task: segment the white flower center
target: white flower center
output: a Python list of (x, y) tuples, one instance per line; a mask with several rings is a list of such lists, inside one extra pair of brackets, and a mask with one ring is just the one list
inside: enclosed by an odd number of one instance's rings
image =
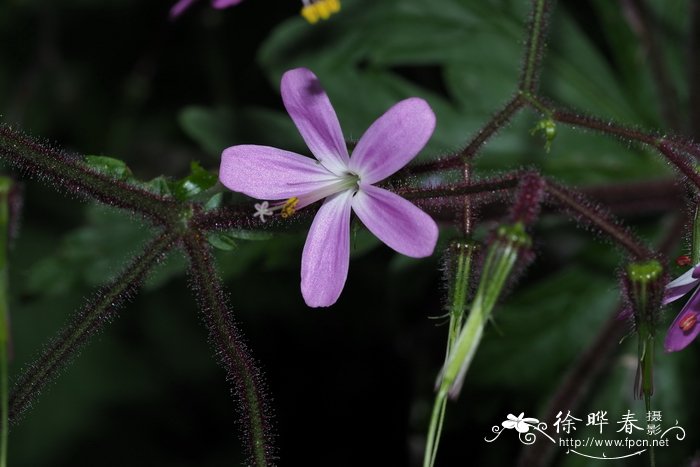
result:
[(254, 204), (256, 211), (253, 217), (260, 217), (261, 222), (265, 222), (265, 216), (272, 216), (275, 212), (279, 211), (281, 218), (287, 218), (293, 215), (296, 211), (322, 199), (326, 198), (342, 191), (351, 190), (355, 191), (359, 189), (360, 179), (359, 175), (348, 172), (330, 183), (324, 185), (317, 189), (299, 196), (290, 198), (271, 207), (268, 201)]

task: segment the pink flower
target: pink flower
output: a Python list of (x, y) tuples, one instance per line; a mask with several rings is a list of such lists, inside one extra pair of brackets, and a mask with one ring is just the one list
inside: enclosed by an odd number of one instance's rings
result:
[(700, 295), (698, 285), (700, 282), (700, 264), (691, 268), (682, 275), (667, 285), (663, 305), (667, 304), (680, 298), (692, 290), (696, 289), (691, 296), (669, 328), (664, 345), (665, 349), (670, 352), (682, 350), (696, 338), (700, 332), (700, 299)]
[(281, 91), (284, 104), (315, 159), (267, 146), (245, 145), (233, 146), (223, 151), (219, 180), (227, 187), (255, 198), (282, 201), (270, 209), (267, 203), (258, 204), (257, 213), (261, 219), (279, 209), (283, 218), (317, 201), (325, 199), (313, 220), (302, 254), (301, 281), (302, 296), (310, 307), (329, 306), (336, 302), (344, 286), (348, 274), (350, 246), (350, 218), (352, 210), (369, 230), (392, 249), (411, 257), (426, 257), (433, 253), (439, 230), (430, 216), (403, 198), (375, 185), (396, 172), (412, 160), (428, 141), (435, 127), (435, 116), (428, 104), (420, 98), (409, 98), (396, 104), (374, 122), (360, 139), (350, 157), (335, 111), (315, 75), (308, 69), (300, 68), (286, 72), (282, 78)]
[[(193, 4), (196, 0), (179, 0), (171, 9), (169, 15), (171, 19), (174, 19), (180, 15)], [(218, 9), (222, 9), (239, 4), (243, 0), (212, 0), (212, 7)]]

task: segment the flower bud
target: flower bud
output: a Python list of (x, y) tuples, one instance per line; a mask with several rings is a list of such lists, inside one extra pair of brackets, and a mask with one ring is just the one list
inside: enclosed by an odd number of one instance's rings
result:
[(540, 120), (535, 127), (531, 130), (531, 134), (533, 135), (541, 131), (545, 139), (545, 151), (549, 153), (552, 143), (556, 136), (556, 124), (553, 119), (548, 117)]
[(638, 365), (635, 383), (635, 390), (637, 397), (644, 398), (648, 409), (650, 405), (650, 398), (653, 393), (653, 369), (655, 346), (655, 332), (664, 291), (664, 273), (663, 268), (657, 260), (649, 260), (644, 262), (631, 263), (627, 266), (623, 284), (634, 320), (635, 328), (638, 335)]
[(485, 325), (508, 279), (512, 276), (514, 267), (517, 261), (531, 244), (530, 238), (527, 234), (522, 223), (501, 226), (498, 230), (487, 249), (478, 288), (473, 301), (469, 315), (451, 351), (441, 374), (440, 389), (448, 388), (450, 398), (456, 398), (460, 392), (464, 377), (479, 345)]

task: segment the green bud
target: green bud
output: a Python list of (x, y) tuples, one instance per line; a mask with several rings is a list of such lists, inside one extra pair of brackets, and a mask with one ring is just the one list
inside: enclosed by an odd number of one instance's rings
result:
[(632, 306), (636, 324), (644, 323), (648, 323), (651, 327), (655, 327), (661, 302), (663, 289), (663, 268), (657, 260), (649, 260), (644, 262), (630, 263), (627, 267), (626, 287), (629, 300)]
[(556, 136), (556, 123), (550, 118), (546, 118), (539, 121), (535, 127), (531, 130), (531, 134), (533, 135), (541, 131), (545, 139), (545, 149), (547, 153), (550, 151), (552, 143)]
[[(455, 343), (458, 337), (463, 323), (466, 304), (468, 297), (474, 253), (479, 246), (475, 243), (468, 239), (452, 241), (445, 256), (446, 263), (445, 268), (448, 287), (448, 296), (447, 307), (450, 318), (445, 361), (445, 365), (448, 361)], [(447, 397), (447, 389), (438, 387), (426, 438), (426, 446), (424, 462), (424, 467), (430, 467), (434, 465), (444, 421)]]
[(469, 315), (449, 355), (442, 372), (440, 384), (441, 391), (447, 390), (453, 399), (459, 394), (464, 377), (479, 346), (485, 325), (519, 257), (531, 244), (531, 239), (527, 234), (522, 223), (517, 223), (512, 225), (501, 226), (487, 250), (478, 288), (471, 307)]
[(657, 260), (649, 260), (644, 262), (630, 263), (626, 269), (625, 287), (634, 318), (636, 330), (638, 337), (638, 365), (636, 383), (636, 394), (644, 399), (648, 410), (651, 406), (650, 399), (653, 393), (653, 370), (655, 346), (655, 333), (664, 287), (664, 279), (663, 268)]
[(476, 243), (469, 240), (455, 240), (451, 242), (447, 255), (445, 268), (448, 287), (448, 299), (447, 304), (450, 315), (450, 319), (456, 321), (458, 330), (461, 325), (468, 296), (470, 275), (473, 256), (478, 247)]

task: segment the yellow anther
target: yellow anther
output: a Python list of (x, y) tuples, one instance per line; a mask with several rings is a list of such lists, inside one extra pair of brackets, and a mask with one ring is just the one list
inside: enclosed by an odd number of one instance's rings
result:
[(280, 214), (282, 218), (288, 218), (296, 212), (296, 207), (298, 203), (299, 199), (296, 197), (292, 197), (285, 202), (281, 209), (281, 213)]
[(308, 3), (306, 2), (301, 11), (302, 16), (310, 23), (314, 24), (320, 20), (318, 19), (328, 19), (331, 15), (340, 11), (341, 7), (340, 0), (318, 0)]
[(341, 8), (340, 1), (341, 0), (326, 0), (325, 2), (331, 14), (339, 12)]
[(307, 5), (302, 8), (301, 13), (304, 18), (311, 24), (315, 24), (319, 19), (318, 13), (317, 13), (315, 5)]
[(320, 17), (325, 20), (329, 18), (331, 14), (331, 13), (325, 1), (321, 1), (316, 4), (317, 11)]

